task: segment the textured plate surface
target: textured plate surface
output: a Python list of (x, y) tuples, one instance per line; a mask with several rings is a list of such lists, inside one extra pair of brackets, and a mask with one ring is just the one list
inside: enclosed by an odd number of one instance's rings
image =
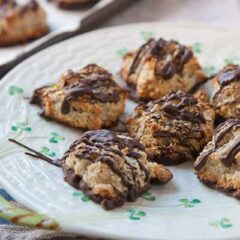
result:
[[(35, 88), (57, 81), (61, 73), (70, 68), (78, 69), (89, 63), (96, 63), (108, 69), (113, 73), (117, 73), (124, 53), (129, 49), (135, 48), (152, 36), (156, 37), (173, 38), (192, 46), (204, 69), (209, 75), (213, 73), (227, 62), (240, 63), (240, 36), (233, 31), (220, 28), (210, 28), (203, 25), (182, 24), (167, 24), (151, 23), (126, 26), (101, 30), (77, 37), (52, 47), (30, 58), (21, 64), (7, 75), (0, 84), (0, 181), (8, 192), (18, 201), (24, 205), (34, 210), (48, 215), (57, 220), (63, 230), (93, 236), (106, 237), (116, 239), (213, 239), (240, 239), (240, 208), (239, 201), (207, 188), (198, 182), (191, 169), (193, 163), (187, 163), (171, 168), (174, 174), (174, 180), (165, 186), (154, 186), (135, 203), (128, 203), (123, 207), (113, 211), (105, 211), (90, 201), (85, 195), (69, 186), (63, 180), (62, 170), (44, 162), (35, 160), (24, 155), (24, 151), (12, 144), (8, 143), (7, 139), (11, 137), (27, 144), (53, 158), (61, 157), (71, 142), (79, 137), (82, 132), (53, 122), (49, 122), (39, 117), (39, 109), (28, 104), (28, 99)], [(130, 113), (134, 104), (129, 102), (126, 109), (126, 114)]]

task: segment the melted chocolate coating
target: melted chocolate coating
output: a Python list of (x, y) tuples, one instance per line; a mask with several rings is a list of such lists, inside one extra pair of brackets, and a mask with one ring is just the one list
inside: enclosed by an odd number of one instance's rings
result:
[[(93, 194), (87, 185), (80, 177), (74, 177), (74, 173), (73, 170), (67, 168), (67, 167), (64, 163), (63, 166), (66, 181), (71, 185), (82, 190), (94, 201), (102, 204), (105, 209), (111, 209), (122, 205), (126, 200), (131, 201), (135, 201), (139, 195), (140, 195), (150, 187), (150, 174), (148, 170), (137, 159), (141, 156), (134, 149), (144, 150), (144, 147), (138, 142), (132, 139), (124, 137), (119, 137), (116, 133), (106, 130), (98, 130), (96, 131), (89, 131), (84, 134), (81, 139), (73, 143), (70, 147), (69, 151), (66, 152), (62, 160), (64, 162), (70, 153), (77, 146), (81, 143), (85, 143), (79, 148), (79, 152), (75, 156), (79, 158), (84, 158), (94, 163), (99, 161), (104, 163), (108, 165), (114, 173), (118, 175), (121, 179), (122, 183), (128, 188), (128, 192), (121, 193), (117, 192), (119, 196), (118, 199), (109, 200), (98, 197)], [(127, 156), (131, 157), (136, 159), (140, 169), (144, 172), (145, 176), (146, 185), (141, 189), (137, 182), (132, 183), (127, 177), (123, 169), (116, 165), (115, 154), (119, 155), (121, 157), (125, 160), (125, 164), (127, 164), (132, 172), (133, 179), (135, 182), (135, 167), (128, 162), (121, 151), (122, 149), (127, 150)], [(117, 145), (120, 150), (110, 147), (113, 145)]]
[[(229, 131), (233, 128), (240, 128), (240, 120), (238, 119), (230, 119), (219, 125), (216, 129), (213, 135), (212, 142), (212, 146), (207, 150), (202, 152), (197, 160), (194, 165), (194, 169), (197, 171), (201, 170), (205, 165), (209, 156), (210, 155), (216, 151), (219, 143)], [(240, 138), (229, 150), (221, 159), (222, 163), (226, 166), (230, 166), (231, 164), (235, 162), (235, 156), (240, 150)]]
[[(180, 44), (176, 41), (170, 40), (172, 41), (167, 41), (161, 38), (158, 41), (151, 39), (146, 43), (140, 47), (136, 54), (131, 67), (130, 66), (129, 75), (133, 74), (136, 70), (141, 62), (142, 59), (147, 60), (150, 56), (157, 58), (157, 62), (155, 68), (155, 73), (157, 76), (161, 76), (166, 80), (170, 78), (175, 74), (181, 72), (184, 66), (189, 60), (193, 56), (192, 51), (188, 48)], [(174, 45), (175, 47), (171, 52), (166, 49), (170, 45)]]

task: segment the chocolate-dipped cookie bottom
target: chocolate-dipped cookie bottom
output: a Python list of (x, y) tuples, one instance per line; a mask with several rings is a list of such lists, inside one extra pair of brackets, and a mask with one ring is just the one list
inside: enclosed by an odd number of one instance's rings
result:
[(136, 201), (136, 199), (149, 189), (151, 180), (158, 183), (166, 183), (171, 180), (173, 176), (171, 172), (163, 166), (148, 161), (144, 148), (139, 142), (131, 138), (125, 133), (118, 133), (107, 130), (87, 131), (79, 140), (76, 140), (65, 153), (61, 160), (53, 160), (21, 143), (17, 142), (16, 140), (10, 139), (10, 141), (26, 149), (31, 152), (26, 154), (32, 157), (41, 159), (49, 163), (62, 168), (65, 181), (71, 186), (84, 192), (90, 199), (99, 204), (106, 210), (110, 210), (124, 205), (127, 201), (131, 202)]
[(94, 131), (89, 131), (84, 134), (82, 138), (72, 144), (62, 159), (62, 164), (64, 175), (64, 179), (72, 186), (83, 191), (87, 196), (107, 210), (122, 206), (127, 201), (133, 202), (140, 196), (150, 188), (151, 179), (157, 182), (163, 183), (167, 182), (172, 178), (172, 174), (165, 168), (161, 165), (153, 164), (147, 160), (147, 157), (143, 146), (137, 141), (125, 134), (113, 132), (106, 130), (98, 130)]

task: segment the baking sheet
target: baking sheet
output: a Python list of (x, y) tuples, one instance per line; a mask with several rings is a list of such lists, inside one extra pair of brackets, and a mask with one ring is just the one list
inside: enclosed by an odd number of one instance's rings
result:
[[(112, 15), (116, 12), (116, 8), (121, 8), (130, 4), (134, 0), (102, 0), (97, 3), (90, 8), (86, 8), (75, 10), (64, 10), (57, 7), (57, 5), (52, 2), (45, 0), (38, 0), (46, 12), (48, 25), (50, 30), (48, 34), (41, 38), (37, 40), (28, 43), (15, 46), (9, 47), (0, 48), (0, 78), (5, 74), (12, 68), (20, 62), (35, 53), (55, 43), (56, 43), (85, 31), (91, 30), (95, 24), (99, 23), (101, 19), (102, 20)], [(22, 3), (27, 2), (24, 0), (20, 0), (17, 2)]]

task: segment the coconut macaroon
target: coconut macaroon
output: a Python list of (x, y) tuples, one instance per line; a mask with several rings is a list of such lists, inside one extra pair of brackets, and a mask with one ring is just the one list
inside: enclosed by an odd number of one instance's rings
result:
[(138, 197), (149, 189), (151, 180), (157, 181), (160, 183), (167, 183), (172, 177), (172, 173), (163, 166), (155, 163), (148, 162), (144, 147), (138, 142), (126, 135), (106, 130), (97, 130), (95, 131), (88, 131), (80, 139), (73, 143), (65, 154), (62, 160), (62, 165), (65, 177), (65, 181), (74, 187), (81, 190), (95, 202), (101, 204), (103, 208), (109, 210), (121, 206), (127, 201), (135, 201)]
[(229, 119), (217, 127), (213, 135), (212, 139), (207, 145), (201, 153), (194, 164), (194, 168), (199, 180), (208, 186), (222, 191), (235, 197), (240, 199), (240, 119)]
[(116, 83), (112, 75), (104, 69), (94, 64), (91, 64), (76, 72), (70, 70), (60, 78), (59, 82), (52, 86), (44, 87), (35, 90), (31, 103), (39, 105), (42, 107), (43, 111), (41, 115), (69, 125), (75, 127), (92, 130), (110, 126), (116, 122), (124, 110), (125, 105), (125, 101), (127, 97), (127, 92), (120, 88)]
[(91, 6), (96, 3), (100, 1), (98, 0), (48, 0), (51, 1), (55, 2), (58, 6), (59, 8), (68, 9), (74, 9), (78, 8)]
[(240, 89), (240, 66), (231, 64), (227, 65), (220, 71), (215, 76), (212, 80), (213, 81), (217, 83), (218, 83), (218, 90), (214, 95), (212, 99), (212, 103), (216, 111), (217, 116), (221, 119), (238, 118), (240, 118), (240, 93), (239, 95)]
[(41, 37), (47, 33), (48, 29), (46, 20), (46, 16), (44, 11), (41, 7), (35, 0), (31, 0), (31, 1), (24, 5), (19, 5), (13, 0), (2, 0), (0, 3), (0, 46), (7, 46), (26, 42), (26, 41), (34, 39)]
[(210, 140), (214, 127), (215, 113), (209, 104), (186, 93), (181, 91), (175, 91), (157, 100), (146, 103), (141, 103), (137, 106), (127, 122), (128, 130), (131, 136), (137, 140), (144, 146), (149, 158), (153, 161), (169, 165), (179, 164), (184, 161), (190, 160), (194, 160), (207, 142)]
[(173, 90), (182, 90), (187, 92), (193, 89), (195, 86), (200, 84), (205, 81), (206, 77), (199, 64), (190, 47), (187, 47), (173, 40), (169, 41), (160, 38), (159, 40), (151, 39), (136, 51), (131, 51), (125, 55), (123, 63), (120, 72), (121, 77), (125, 80), (130, 87), (135, 89), (137, 97), (141, 99), (157, 99), (163, 96)]

